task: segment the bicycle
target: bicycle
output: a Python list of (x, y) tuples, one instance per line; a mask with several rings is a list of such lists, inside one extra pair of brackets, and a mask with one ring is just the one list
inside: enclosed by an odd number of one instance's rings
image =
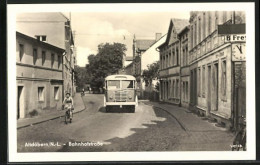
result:
[(68, 122), (72, 123), (73, 113), (73, 109), (75, 108), (72, 107), (70, 108), (68, 108), (65, 113), (65, 124), (69, 123)]
[(240, 128), (238, 132), (237, 132), (235, 137), (233, 141), (233, 145), (231, 145), (231, 150), (234, 151), (238, 151), (243, 150), (241, 151), (246, 151), (246, 121), (244, 116), (240, 116), (241, 121), (240, 124)]

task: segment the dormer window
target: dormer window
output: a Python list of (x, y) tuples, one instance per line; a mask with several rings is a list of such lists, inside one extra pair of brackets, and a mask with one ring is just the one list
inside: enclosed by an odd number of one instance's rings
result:
[(47, 36), (45, 35), (37, 35), (35, 36), (37, 40), (45, 42), (47, 41)]

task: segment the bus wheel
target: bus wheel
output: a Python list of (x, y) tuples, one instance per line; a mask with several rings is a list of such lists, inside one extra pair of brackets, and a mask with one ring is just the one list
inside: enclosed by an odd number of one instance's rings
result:
[(131, 106), (131, 113), (135, 113), (135, 106)]
[(110, 112), (110, 107), (108, 106), (105, 107), (107, 113)]

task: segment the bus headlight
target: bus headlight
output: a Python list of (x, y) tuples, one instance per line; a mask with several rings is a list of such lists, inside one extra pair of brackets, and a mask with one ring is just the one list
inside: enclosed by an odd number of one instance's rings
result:
[(127, 96), (130, 98), (128, 99), (132, 99), (132, 96), (131, 95)]
[(111, 96), (108, 98), (112, 100), (113, 99), (113, 95), (109, 95)]

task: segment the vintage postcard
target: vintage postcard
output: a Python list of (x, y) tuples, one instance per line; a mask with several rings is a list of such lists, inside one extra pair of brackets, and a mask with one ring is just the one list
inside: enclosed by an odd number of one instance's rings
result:
[(192, 160), (254, 160), (256, 155), (255, 150), (255, 66), (255, 46), (254, 3), (148, 3), (129, 3), (93, 4), (32, 4), (8, 5), (8, 112), (9, 162), (75, 161), (150, 161), (177, 160), (181, 161)]

